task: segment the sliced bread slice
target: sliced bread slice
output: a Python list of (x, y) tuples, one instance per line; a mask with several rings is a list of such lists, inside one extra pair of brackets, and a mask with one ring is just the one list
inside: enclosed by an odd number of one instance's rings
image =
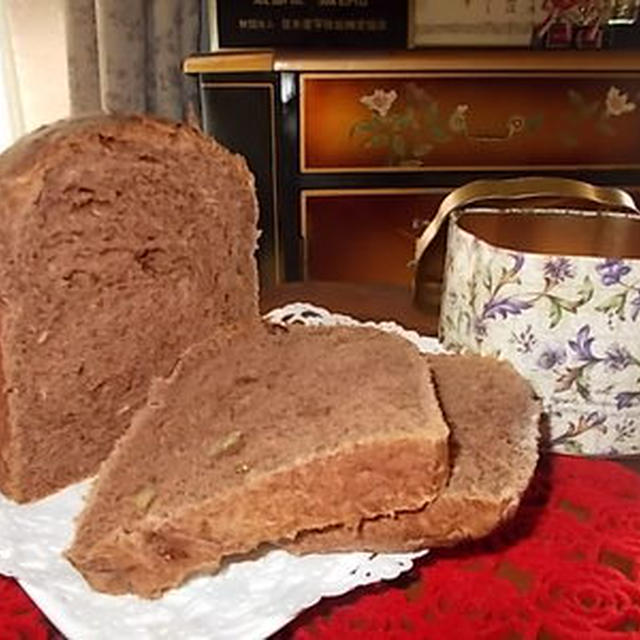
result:
[(322, 328), (295, 326), (242, 331), (197, 344), (186, 353), (171, 378), (153, 383), (148, 405), (139, 413), (102, 468), (80, 520), (68, 557), (95, 589), (112, 593), (132, 592), (151, 598), (184, 581), (191, 573), (218, 569), (223, 558), (255, 550), (260, 544), (294, 538), (300, 531), (341, 525), (347, 530), (357, 530), (362, 520), (402, 509), (418, 509), (437, 496), (448, 476), (448, 429), (442, 417), (432, 383), (429, 365), (413, 345), (401, 338), (372, 329), (338, 327)]
[(446, 420), (450, 428), (450, 456), (452, 468), (449, 483), (436, 499), (419, 511), (401, 513), (364, 520), (358, 530), (337, 526), (321, 531), (302, 532), (292, 543), (288, 541), (284, 546), (294, 553), (343, 550), (402, 551), (448, 545), (485, 536), (514, 513), (534, 471), (538, 456), (540, 406), (527, 382), (507, 363), (486, 357), (472, 356), (429, 356), (437, 393)]
[(143, 404), (151, 377), (166, 375), (187, 346), (208, 336), (218, 325), (243, 320), (258, 322), (257, 273), (253, 253), (256, 243), (257, 205), (251, 176), (244, 161), (191, 127), (144, 116), (99, 115), (60, 122), (25, 137), (0, 156), (0, 384), (0, 490), (18, 501), (33, 500), (93, 473), (129, 424), (132, 413)]

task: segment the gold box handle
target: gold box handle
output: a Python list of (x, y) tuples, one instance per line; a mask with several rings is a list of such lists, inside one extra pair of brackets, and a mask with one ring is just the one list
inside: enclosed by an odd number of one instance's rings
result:
[(414, 266), (418, 266), (426, 250), (449, 215), (455, 211), (471, 204), (478, 204), (498, 200), (518, 200), (556, 197), (582, 201), (616, 210), (623, 210), (635, 213), (640, 213), (632, 197), (624, 191), (618, 188), (597, 186), (575, 180), (557, 177), (525, 177), (501, 180), (479, 180), (468, 183), (454, 190), (443, 199), (435, 216), (427, 226), (415, 243)]

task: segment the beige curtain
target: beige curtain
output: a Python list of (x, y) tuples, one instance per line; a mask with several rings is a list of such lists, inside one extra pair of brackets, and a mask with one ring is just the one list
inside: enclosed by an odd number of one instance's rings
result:
[(24, 132), (24, 121), (16, 73), (14, 52), (12, 48), (6, 4), (4, 0), (0, 0), (0, 152)]
[(181, 70), (181, 63), (184, 57), (198, 50), (200, 25), (200, 0), (65, 0), (70, 99), (72, 115), (100, 110), (152, 113), (175, 119), (183, 119), (197, 109), (197, 88), (193, 79), (185, 77)]

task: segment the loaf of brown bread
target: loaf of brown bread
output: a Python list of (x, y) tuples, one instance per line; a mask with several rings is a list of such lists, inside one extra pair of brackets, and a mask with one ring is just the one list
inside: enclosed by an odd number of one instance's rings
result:
[(446, 546), (485, 535), (514, 513), (535, 469), (538, 453), (540, 406), (528, 384), (509, 364), (478, 356), (429, 356), (440, 404), (451, 432), (450, 441), (451, 475), (447, 486), (435, 500), (416, 512), (407, 512), (365, 520), (357, 531), (338, 526), (319, 531), (302, 532), (293, 542), (283, 545), (295, 553), (332, 550), (404, 551), (429, 547)]
[(243, 160), (190, 127), (145, 117), (102, 115), (62, 122), (35, 132), (0, 156), (0, 385), (0, 490), (20, 502), (35, 499), (95, 472), (144, 400), (152, 375), (168, 375), (182, 350), (210, 334), (218, 325), (244, 320), (258, 322), (257, 281), (253, 253), (256, 241), (257, 210), (252, 179)]
[(315, 328), (295, 326), (288, 329), (268, 327), (240, 331), (208, 340), (189, 349), (170, 378), (153, 383), (147, 406), (140, 412), (103, 466), (78, 522), (76, 536), (67, 556), (95, 589), (112, 593), (132, 592), (154, 598), (196, 572), (215, 571), (224, 557), (253, 551), (261, 544), (294, 538), (300, 531), (339, 526), (356, 531), (363, 519), (421, 508), (439, 493), (448, 475), (447, 430), (433, 389), (429, 365), (412, 344), (396, 336), (364, 328)]

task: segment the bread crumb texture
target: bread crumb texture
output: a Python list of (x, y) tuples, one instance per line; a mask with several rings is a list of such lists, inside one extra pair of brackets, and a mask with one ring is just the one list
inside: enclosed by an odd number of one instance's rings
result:
[(420, 510), (365, 520), (356, 532), (340, 526), (326, 530), (301, 532), (293, 542), (285, 541), (282, 545), (296, 553), (319, 551), (328, 548), (339, 550), (403, 551), (436, 546), (449, 546), (464, 540), (479, 538), (489, 533), (501, 522), (513, 515), (534, 472), (538, 457), (540, 405), (528, 383), (508, 364), (486, 356), (429, 356), (437, 392), (444, 415), (451, 430), (450, 441), (451, 472), (449, 482), (437, 498)]
[(448, 478), (447, 427), (439, 409), (427, 360), (406, 340), (368, 328), (315, 328), (296, 326), (285, 332), (243, 330), (200, 343), (188, 351), (169, 380), (156, 381), (146, 408), (137, 414), (130, 428), (106, 462), (80, 519), (69, 557), (95, 589), (116, 593), (133, 592), (151, 598), (180, 583), (193, 573), (218, 569), (223, 558), (252, 551), (262, 544), (294, 539), (301, 531), (338, 525), (355, 532), (367, 518), (421, 508), (439, 494)]
[(183, 349), (207, 336), (220, 325), (257, 318), (257, 277), (253, 253), (256, 242), (257, 208), (252, 179), (243, 160), (190, 127), (148, 117), (103, 115), (65, 121), (42, 129), (24, 139), (0, 156), (0, 349), (3, 392), (0, 396), (0, 490), (19, 502), (36, 499), (95, 472), (130, 422), (132, 412), (143, 404), (151, 377), (169, 373)]

